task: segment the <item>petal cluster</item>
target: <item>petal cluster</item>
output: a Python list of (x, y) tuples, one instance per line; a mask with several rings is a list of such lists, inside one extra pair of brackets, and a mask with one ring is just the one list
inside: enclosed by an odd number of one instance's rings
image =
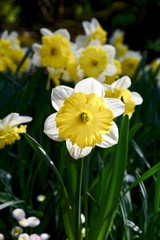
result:
[(105, 92), (103, 85), (96, 80), (92, 78), (87, 78), (77, 83), (74, 89), (66, 86), (60, 86), (56, 87), (52, 90), (51, 99), (53, 106), (57, 112), (49, 116), (46, 120), (44, 124), (44, 131), (47, 136), (54, 140), (58, 141), (62, 141), (66, 140), (66, 145), (69, 152), (71, 156), (75, 159), (81, 158), (89, 154), (94, 147), (97, 146), (104, 148), (107, 148), (117, 143), (118, 141), (118, 129), (113, 119), (124, 113), (124, 105), (121, 100), (110, 98), (104, 98)]
[[(21, 116), (17, 113), (11, 113), (4, 118), (5, 119), (0, 120), (0, 149), (5, 147), (5, 146), (9, 144), (13, 144), (15, 141), (20, 139), (20, 135), (21, 133), (25, 133), (26, 131), (27, 126), (25, 125), (21, 125), (20, 124), (29, 122), (33, 119), (31, 117), (27, 116)], [(20, 126), (18, 127), (19, 124)]]

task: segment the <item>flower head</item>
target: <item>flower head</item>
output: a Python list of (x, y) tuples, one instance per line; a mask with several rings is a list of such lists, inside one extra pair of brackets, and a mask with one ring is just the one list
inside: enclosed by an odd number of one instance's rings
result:
[(20, 208), (17, 208), (12, 211), (12, 215), (15, 219), (20, 220), (24, 218), (25, 218), (25, 214), (24, 210)]
[(30, 238), (28, 234), (24, 233), (23, 233), (18, 236), (18, 240), (30, 240)]
[(128, 89), (131, 85), (131, 81), (129, 77), (125, 76), (124, 76), (114, 82), (110, 85), (106, 84), (104, 84), (105, 92), (105, 96), (108, 97), (113, 98), (122, 99), (125, 105), (125, 109), (124, 114), (129, 116), (130, 118), (135, 110), (135, 106), (141, 104), (143, 100), (141, 96), (136, 92), (132, 92)]
[(11, 113), (4, 118), (5, 119), (0, 120), (0, 149), (5, 147), (5, 146), (9, 144), (13, 144), (15, 141), (20, 139), (20, 135), (21, 133), (25, 133), (26, 131), (27, 126), (25, 125), (20, 125), (20, 127), (18, 127), (19, 124), (29, 122), (33, 119), (32, 118), (27, 116), (21, 116), (17, 113)]
[(18, 237), (22, 232), (23, 231), (21, 227), (17, 226), (16, 226), (12, 228), (11, 233), (12, 237)]
[(115, 99), (108, 99), (104, 98), (104, 90), (103, 85), (96, 80), (92, 78), (87, 78), (77, 83), (74, 89), (66, 86), (58, 86), (52, 90), (51, 98), (53, 107), (58, 111), (50, 116), (46, 119), (44, 126), (44, 132), (52, 139), (57, 141), (61, 141), (66, 140), (66, 145), (69, 152), (72, 157), (76, 159), (83, 157), (89, 154), (95, 145), (100, 147), (105, 148), (109, 147), (117, 143), (118, 139), (118, 129), (113, 119), (118, 116), (124, 112), (124, 107), (123, 103), (119, 100)]
[(104, 76), (111, 76), (115, 74), (116, 72), (116, 68), (114, 63), (113, 60), (115, 56), (115, 49), (113, 46), (109, 45), (103, 45), (103, 46), (98, 42), (100, 41), (92, 41), (84, 50), (83, 48), (79, 58), (79, 63), (80, 67), (84, 73), (85, 77), (89, 77), (91, 76), (102, 82), (104, 80)]
[(0, 240), (4, 240), (4, 236), (1, 232), (0, 235)]
[(120, 61), (121, 61), (122, 69), (122, 74), (131, 77), (133, 76), (140, 62), (142, 57), (140, 53), (132, 50), (128, 51), (126, 53)]
[(33, 56), (33, 63), (38, 66), (41, 66), (55, 68), (60, 68), (65, 67), (70, 55), (72, 54), (70, 40), (69, 42), (70, 37), (68, 31), (64, 29), (57, 30), (53, 34), (50, 30), (46, 29), (41, 29), (41, 33), (43, 34), (42, 39), (42, 45), (38, 44), (37, 43), (33, 44), (33, 50), (35, 53)]
[(40, 220), (36, 217), (34, 216), (30, 216), (32, 217), (27, 218), (29, 228), (30, 227), (35, 227), (39, 225), (40, 224)]
[(102, 27), (98, 20), (96, 18), (92, 18), (91, 21), (92, 22), (87, 21), (83, 21), (82, 23), (85, 33), (85, 35), (78, 35), (76, 39), (76, 43), (78, 47), (84, 47), (88, 45), (92, 40), (99, 40), (102, 45), (104, 45), (106, 43), (107, 39), (107, 33)]

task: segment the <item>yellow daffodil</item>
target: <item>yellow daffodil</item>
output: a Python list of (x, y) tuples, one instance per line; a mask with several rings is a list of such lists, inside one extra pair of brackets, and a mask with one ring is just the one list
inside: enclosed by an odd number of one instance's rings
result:
[(123, 31), (119, 29), (118, 29), (114, 31), (109, 41), (109, 43), (115, 47), (116, 49), (116, 56), (118, 59), (124, 56), (128, 51), (129, 50), (127, 45), (125, 44), (124, 43), (124, 31)]
[(6, 71), (11, 64), (12, 60), (11, 62), (11, 53), (12, 49), (11, 42), (9, 40), (1, 39), (0, 40), (0, 72)]
[(1, 40), (2, 39), (10, 41), (11, 45), (13, 46), (11, 47), (15, 47), (14, 48), (19, 46), (20, 45), (20, 41), (18, 37), (19, 37), (17, 32), (15, 31), (13, 31), (9, 33), (8, 30), (4, 30), (6, 31), (2, 32), (1, 36)]
[(92, 40), (99, 40), (102, 45), (104, 45), (106, 43), (107, 39), (107, 31), (104, 30), (99, 22), (96, 18), (92, 18), (91, 21), (92, 22), (87, 21), (83, 21), (82, 23), (85, 33), (85, 35), (78, 35), (76, 39), (76, 43), (78, 47), (78, 48), (87, 46)]
[(113, 122), (114, 118), (120, 115), (124, 112), (124, 105), (121, 100), (116, 99), (104, 98), (104, 94), (105, 94), (103, 85), (96, 80), (92, 78), (87, 78), (77, 83), (74, 89), (66, 86), (59, 86), (55, 87), (52, 91), (51, 98), (53, 107), (58, 111), (49, 116), (46, 120), (44, 126), (44, 131), (47, 136), (54, 140), (58, 141), (62, 141), (66, 140), (66, 145), (69, 152), (71, 156), (75, 159), (81, 158), (89, 154), (94, 147), (97, 146), (104, 148), (107, 148), (117, 143), (118, 141), (118, 129), (114, 121)]
[(15, 141), (20, 139), (20, 135), (21, 133), (25, 133), (26, 131), (27, 126), (25, 125), (20, 125), (20, 127), (18, 127), (18, 125), (24, 123), (29, 122), (33, 119), (31, 117), (25, 116), (21, 116), (17, 113), (11, 113), (4, 118), (5, 119), (0, 120), (0, 149), (5, 147), (5, 146), (9, 144), (13, 144)]
[(122, 67), (122, 74), (131, 77), (133, 76), (140, 62), (142, 57), (140, 53), (132, 50), (129, 51), (123, 56), (124, 57), (120, 59)]
[(67, 30), (63, 29), (58, 30), (53, 33), (47, 29), (41, 29), (41, 33), (43, 34), (42, 39), (42, 45), (36, 43), (32, 44), (34, 53), (32, 61), (37, 66), (41, 66), (55, 68), (60, 68), (65, 67), (66, 64), (69, 58), (72, 53), (71, 49), (71, 45), (69, 39), (70, 38), (69, 34)]
[(143, 100), (139, 93), (135, 92), (132, 92), (128, 89), (131, 85), (131, 81), (129, 77), (128, 76), (124, 76), (114, 82), (110, 85), (106, 84), (103, 84), (103, 85), (105, 89), (105, 97), (114, 98), (123, 100), (125, 107), (124, 115), (128, 115), (130, 118), (135, 110), (135, 106), (137, 105), (140, 105), (143, 101)]
[[(17, 48), (12, 48), (11, 55), (11, 62), (9, 66), (9, 69), (14, 73), (15, 73), (19, 63), (20, 63), (25, 55), (25, 51), (21, 48), (19, 47)], [(23, 73), (24, 72), (28, 69), (29, 65), (29, 58), (26, 58), (19, 70), (19, 73)]]
[(81, 48), (81, 53), (79, 59), (79, 63), (80, 67), (84, 73), (85, 77), (91, 77), (95, 78), (101, 82), (103, 82), (106, 75), (107, 76), (111, 76), (115, 74), (116, 72), (116, 67), (113, 61), (113, 60), (115, 56), (115, 48), (112, 46), (107, 44), (102, 46), (99, 42), (100, 41), (92, 41), (86, 48), (82, 49)]

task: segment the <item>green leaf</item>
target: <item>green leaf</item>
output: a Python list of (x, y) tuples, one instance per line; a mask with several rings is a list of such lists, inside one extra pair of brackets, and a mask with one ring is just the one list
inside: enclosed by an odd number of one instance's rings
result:
[(112, 173), (111, 178), (110, 176), (110, 181), (105, 192), (104, 193), (102, 200), (100, 204), (98, 214), (95, 219), (95, 222), (93, 226), (90, 231), (90, 233), (89, 240), (103, 240), (107, 239), (108, 234), (109, 234), (116, 211), (119, 202), (122, 185), (124, 177), (124, 173), (126, 168), (128, 153), (128, 149), (129, 127), (129, 121), (128, 116), (126, 116), (122, 118), (120, 129), (120, 133), (119, 140), (118, 144), (116, 148), (115, 157), (112, 165), (110, 170)]
[(71, 214), (71, 210), (67, 193), (62, 179), (56, 167), (53, 162), (46, 153), (44, 149), (42, 147), (37, 141), (27, 134), (24, 134), (25, 137), (28, 142), (39, 155), (46, 163), (51, 169), (55, 175), (57, 179), (57, 183), (59, 188), (59, 192), (61, 201), (62, 209), (63, 213), (64, 223), (66, 230), (67, 235), (70, 240), (75, 240), (73, 232), (74, 232), (72, 215)]
[(154, 175), (154, 174), (160, 170), (160, 163), (157, 163), (156, 165), (151, 168), (140, 177), (133, 183), (132, 183), (124, 193), (125, 194), (129, 191), (134, 188), (140, 183), (146, 180), (150, 177)]
[(0, 205), (0, 210), (1, 210), (7, 207), (15, 205), (24, 201), (20, 200), (18, 201), (11, 201), (4, 203)]

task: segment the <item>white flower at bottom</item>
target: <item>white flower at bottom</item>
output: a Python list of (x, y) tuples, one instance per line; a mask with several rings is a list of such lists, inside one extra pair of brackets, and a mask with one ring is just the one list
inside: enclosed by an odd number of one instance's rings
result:
[(0, 235), (0, 240), (4, 240), (4, 236), (1, 232)]
[(30, 240), (41, 240), (41, 237), (37, 234), (31, 234), (30, 236)]
[(25, 218), (25, 214), (24, 210), (20, 208), (17, 208), (12, 211), (12, 215), (15, 219), (20, 220), (24, 218)]
[(22, 232), (23, 231), (21, 227), (17, 226), (16, 226), (12, 228), (11, 232), (11, 236), (14, 237), (18, 237)]
[(42, 240), (48, 240), (50, 237), (50, 235), (46, 233), (43, 233), (40, 235), (41, 239)]
[(28, 218), (27, 219), (29, 228), (30, 227), (35, 227), (39, 225), (40, 224), (40, 220), (36, 217), (32, 216)]
[(21, 233), (18, 237), (18, 240), (30, 240), (30, 238), (28, 234), (24, 233), (22, 235)]
[(59, 112), (50, 115), (46, 120), (44, 126), (44, 132), (52, 139), (57, 141), (61, 141), (66, 140), (66, 145), (69, 152), (71, 156), (75, 159), (81, 158), (89, 154), (94, 147), (97, 146), (104, 148), (110, 147), (118, 142), (118, 129), (114, 121), (113, 122), (114, 118), (120, 115), (124, 112), (124, 105), (121, 100), (116, 99), (104, 98), (105, 91), (103, 85), (96, 80), (92, 78), (87, 78), (77, 83), (74, 89), (66, 86), (61, 86), (55, 87), (52, 91), (51, 98), (53, 107)]

